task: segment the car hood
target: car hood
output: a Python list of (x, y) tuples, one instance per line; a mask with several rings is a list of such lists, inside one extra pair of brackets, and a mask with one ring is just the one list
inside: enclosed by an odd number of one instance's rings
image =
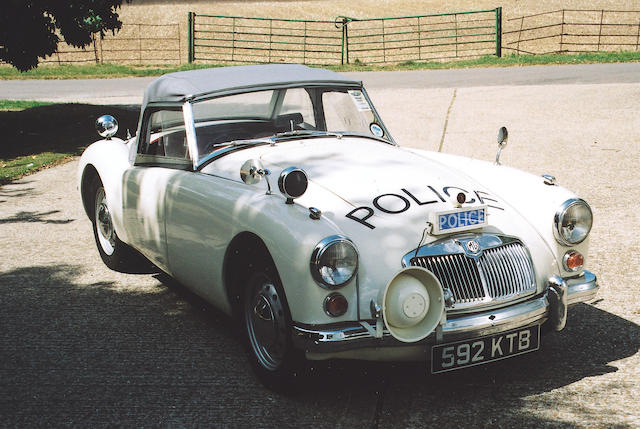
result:
[[(456, 196), (463, 192), (466, 197), (465, 207), (484, 205), (488, 207), (488, 226), (468, 233), (485, 233), (518, 237), (527, 247), (533, 260), (542, 262), (535, 274), (540, 292), (548, 275), (557, 264), (548, 244), (527, 218), (483, 182), (495, 184), (496, 180), (512, 181), (514, 185), (521, 180), (506, 169), (496, 169), (486, 165), (482, 168), (465, 158), (456, 158), (453, 163), (446, 155), (403, 148), (372, 139), (351, 137), (322, 137), (287, 141), (238, 151), (221, 158), (210, 165), (205, 172), (239, 181), (240, 166), (248, 159), (259, 158), (265, 168), (270, 170), (275, 180), (285, 168), (293, 166), (303, 169), (309, 178), (309, 185), (306, 193), (295, 201), (297, 206), (319, 208), (322, 212), (321, 222), (327, 225), (327, 235), (340, 234), (347, 236), (355, 243), (359, 253), (359, 287), (361, 311), (367, 313), (370, 299), (375, 299), (394, 274), (401, 270), (403, 257), (421, 245), (427, 245), (444, 237), (430, 234), (428, 222), (435, 212), (453, 209)], [(306, 231), (296, 231), (302, 238)]]
[[(444, 237), (430, 234), (428, 222), (435, 212), (453, 209), (456, 196), (463, 192), (467, 198), (464, 206), (486, 205), (488, 209), (488, 227), (470, 232), (503, 235), (519, 238), (527, 247), (534, 261), (542, 261), (542, 269), (536, 270), (538, 287), (540, 291), (549, 270), (555, 263), (548, 244), (526, 218), (500, 196), (482, 184), (482, 179), (487, 171), (476, 171), (470, 164), (462, 162), (455, 167), (439, 160), (440, 154), (406, 149), (372, 140), (345, 137), (341, 139), (317, 139), (266, 147), (261, 155), (262, 162), (275, 173), (292, 165), (304, 169), (309, 178), (309, 189), (297, 202), (302, 205), (320, 208), (324, 216), (355, 243), (360, 254), (360, 281), (361, 310), (366, 312), (369, 301), (375, 299), (390, 279), (390, 273), (402, 269), (402, 258), (420, 245), (430, 244)], [(509, 173), (500, 171), (505, 180), (510, 180)]]
[[(346, 137), (341, 139), (318, 139), (276, 146), (280, 150), (266, 150), (261, 157), (266, 166), (275, 171), (292, 166), (302, 168), (307, 174), (311, 182), (334, 194), (355, 208), (360, 207), (373, 207), (376, 216), (404, 214), (409, 215), (413, 205), (427, 209), (450, 207), (458, 193), (465, 193), (469, 204), (481, 204), (475, 191), (479, 191), (481, 199), (487, 191), (470, 177), (435, 160), (400, 147), (373, 140)], [(425, 210), (421, 210), (423, 218)]]

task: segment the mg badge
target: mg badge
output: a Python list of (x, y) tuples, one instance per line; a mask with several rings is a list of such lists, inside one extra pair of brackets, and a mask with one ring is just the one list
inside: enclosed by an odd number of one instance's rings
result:
[(474, 240), (469, 240), (471, 241), (466, 242), (466, 246), (468, 251), (471, 253), (475, 254), (479, 252), (480, 248), (480, 246), (478, 242)]

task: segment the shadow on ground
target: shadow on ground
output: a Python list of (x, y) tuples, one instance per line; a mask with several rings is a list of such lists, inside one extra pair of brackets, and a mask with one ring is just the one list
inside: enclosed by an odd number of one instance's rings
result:
[(522, 411), (530, 397), (588, 378), (618, 370), (611, 362), (636, 354), (640, 347), (640, 326), (589, 305), (573, 306), (567, 328), (560, 333), (544, 337), (542, 350), (514, 359), (439, 376), (428, 376), (425, 364), (389, 364), (342, 361), (313, 365), (304, 381), (305, 387), (290, 396), (265, 390), (251, 374), (239, 335), (229, 319), (165, 276), (157, 275), (155, 285), (137, 288), (144, 276), (129, 275), (116, 282), (92, 280), (77, 266), (29, 266), (0, 274), (0, 327), (1, 426), (121, 425), (128, 426), (183, 426), (338, 427), (515, 426), (530, 427), (555, 426), (561, 423)]
[(119, 130), (117, 136), (124, 139), (128, 130), (135, 136), (139, 111), (139, 106), (121, 106), (115, 105), (109, 106), (82, 104), (55, 104), (35, 107), (19, 111), (0, 111), (0, 159), (5, 159), (45, 152), (64, 153), (75, 155), (80, 154), (85, 147), (99, 138), (94, 125), (97, 118), (104, 114), (110, 114), (116, 117), (119, 123)]

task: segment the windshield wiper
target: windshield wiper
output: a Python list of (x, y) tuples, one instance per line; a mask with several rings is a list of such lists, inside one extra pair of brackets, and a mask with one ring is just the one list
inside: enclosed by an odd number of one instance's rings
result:
[(285, 138), (290, 137), (309, 136), (314, 137), (321, 136), (331, 136), (335, 137), (339, 139), (342, 138), (343, 134), (334, 132), (323, 131), (313, 130), (294, 130), (292, 131), (288, 131), (274, 134), (276, 138)]
[(258, 139), (251, 139), (235, 140), (224, 142), (219, 143), (211, 144), (207, 146), (205, 152), (208, 153), (215, 153), (217, 148), (223, 148), (242, 146), (248, 146), (260, 144), (269, 144), (273, 143), (273, 139), (269, 138), (260, 138)]

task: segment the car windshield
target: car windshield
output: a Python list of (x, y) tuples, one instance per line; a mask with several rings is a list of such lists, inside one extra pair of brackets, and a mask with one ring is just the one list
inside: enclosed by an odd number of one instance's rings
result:
[(195, 125), (199, 159), (207, 158), (213, 153), (232, 147), (239, 147), (255, 144), (264, 144), (290, 138), (311, 138), (329, 135), (361, 135), (393, 141), (386, 134), (384, 128), (365, 95), (359, 88), (339, 87), (296, 87), (285, 89), (263, 90), (214, 98), (193, 103), (193, 114)]

